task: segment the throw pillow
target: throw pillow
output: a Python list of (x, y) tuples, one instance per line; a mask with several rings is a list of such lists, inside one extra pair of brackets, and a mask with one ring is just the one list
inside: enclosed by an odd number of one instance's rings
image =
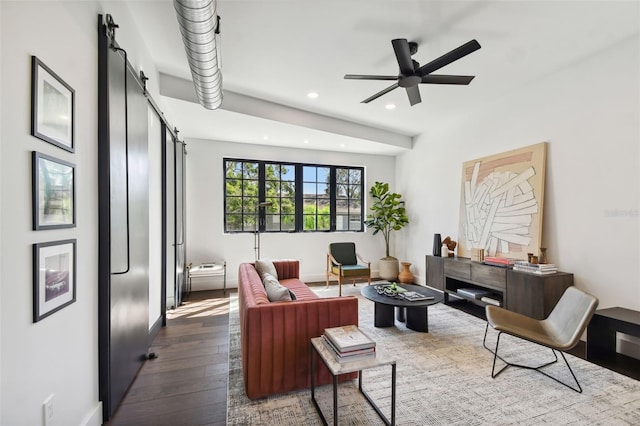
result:
[(268, 259), (260, 259), (255, 261), (255, 267), (260, 277), (263, 278), (264, 274), (267, 273), (273, 276), (277, 281), (278, 275), (276, 269), (272, 261)]
[(270, 302), (281, 301), (290, 301), (292, 300), (290, 292), (288, 288), (284, 286), (271, 274), (265, 273), (263, 277), (263, 283), (267, 292), (267, 296)]

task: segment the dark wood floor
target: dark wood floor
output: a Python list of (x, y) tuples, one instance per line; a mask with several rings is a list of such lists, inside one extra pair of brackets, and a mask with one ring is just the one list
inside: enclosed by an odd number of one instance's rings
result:
[(146, 361), (116, 412), (106, 425), (112, 426), (129, 425), (190, 425), (225, 425), (226, 419), (228, 374), (229, 290), (224, 297), (222, 290), (193, 292), (182, 305), (167, 315), (167, 324), (156, 337), (150, 350), (157, 355), (156, 359)]
[[(228, 374), (229, 290), (224, 296), (222, 290), (193, 292), (184, 304), (167, 314), (167, 326), (160, 331), (150, 350), (157, 354), (158, 358), (146, 361), (116, 412), (107, 425), (111, 426), (152, 425), (156, 426), (171, 425), (225, 425), (226, 419)], [(569, 353), (585, 359), (585, 346), (583, 341)], [(325, 283), (312, 283), (317, 286)]]

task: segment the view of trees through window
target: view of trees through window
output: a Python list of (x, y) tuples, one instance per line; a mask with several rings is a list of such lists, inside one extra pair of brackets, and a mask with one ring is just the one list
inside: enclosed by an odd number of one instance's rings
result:
[(363, 168), (254, 161), (250, 160), (224, 159), (225, 179), (225, 232), (254, 232), (258, 229), (262, 232), (335, 231), (363, 231), (362, 199), (363, 195), (362, 188)]

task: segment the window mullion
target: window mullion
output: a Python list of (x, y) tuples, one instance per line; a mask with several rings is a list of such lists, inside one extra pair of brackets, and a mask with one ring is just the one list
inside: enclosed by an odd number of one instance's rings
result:
[[(264, 202), (266, 198), (266, 181), (265, 162), (260, 161), (258, 169), (258, 204)], [(258, 226), (259, 232), (265, 232), (266, 226), (265, 218), (266, 218), (265, 212), (267, 208), (260, 208), (256, 206), (258, 219)]]
[(304, 206), (304, 201), (303, 197), (304, 193), (303, 184), (303, 164), (296, 164), (295, 169), (295, 232), (302, 232), (303, 230), (304, 216), (303, 218)]
[(334, 232), (337, 227), (336, 223), (337, 219), (336, 210), (337, 206), (336, 197), (337, 199), (336, 168), (332, 166), (330, 169), (330, 192), (329, 190), (330, 198), (330, 232)]

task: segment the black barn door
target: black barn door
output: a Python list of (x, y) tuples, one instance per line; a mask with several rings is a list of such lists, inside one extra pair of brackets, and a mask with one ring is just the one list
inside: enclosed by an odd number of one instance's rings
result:
[(185, 216), (186, 212), (185, 189), (185, 159), (186, 151), (184, 143), (176, 140), (174, 144), (175, 148), (175, 230), (176, 234), (175, 239), (176, 243), (175, 250), (175, 274), (176, 292), (175, 294), (176, 306), (181, 304), (184, 296), (185, 284), (186, 240), (186, 220)]
[(126, 54), (110, 45), (104, 32), (99, 33), (99, 151), (98, 165), (99, 181), (99, 340), (100, 394), (105, 422), (113, 414), (147, 355), (149, 312), (149, 215), (148, 146), (148, 102), (136, 76), (127, 67)]

